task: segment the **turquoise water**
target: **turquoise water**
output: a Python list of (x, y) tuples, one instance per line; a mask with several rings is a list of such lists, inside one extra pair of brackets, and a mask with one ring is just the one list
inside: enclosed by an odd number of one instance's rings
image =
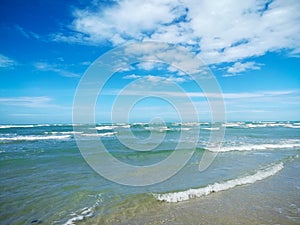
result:
[[(298, 157), (300, 146), (300, 122), (236, 122), (225, 124), (218, 124), (217, 128), (211, 129), (212, 125), (208, 123), (190, 123), (184, 124), (170, 123), (153, 127), (148, 124), (121, 124), (117, 125), (103, 124), (97, 125), (97, 138), (101, 139), (111, 154), (120, 161), (134, 165), (151, 165), (167, 158), (176, 147), (181, 132), (185, 132), (187, 138), (182, 141), (188, 143), (193, 135), (200, 130), (200, 135), (195, 152), (184, 168), (171, 178), (159, 184), (142, 187), (131, 187), (114, 183), (102, 177), (92, 169), (83, 158), (76, 144), (72, 125), (60, 124), (52, 125), (48, 124), (32, 125), (0, 125), (1, 194), (0, 220), (2, 224), (70, 224), (91, 223), (97, 218), (116, 218), (112, 215), (121, 214), (121, 218), (133, 216), (144, 210), (150, 210), (151, 206), (160, 207), (165, 201), (169, 202), (190, 201), (194, 198), (216, 192), (229, 190), (245, 184), (253, 184), (257, 181), (267, 179), (280, 173), (292, 162)], [(130, 131), (138, 138), (141, 145), (148, 146), (147, 139), (152, 132), (166, 135), (163, 142), (152, 151), (134, 151), (127, 147), (119, 141), (118, 137), (131, 140)], [(227, 128), (222, 148), (218, 150), (208, 147), (209, 134), (218, 129), (218, 125)], [(198, 166), (205, 149), (219, 152), (216, 158), (207, 170), (199, 173)], [(81, 138), (88, 144), (92, 136), (88, 133), (76, 133), (77, 137)], [(291, 184), (300, 187), (299, 180)], [(110, 224), (118, 223), (113, 220), (108, 220)]]

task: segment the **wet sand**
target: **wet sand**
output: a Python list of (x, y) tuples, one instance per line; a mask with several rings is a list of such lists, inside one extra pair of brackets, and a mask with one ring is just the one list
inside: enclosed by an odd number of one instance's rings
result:
[(226, 224), (246, 224), (300, 224), (300, 160), (299, 158), (287, 164), (284, 169), (275, 175), (267, 179), (249, 185), (239, 186), (232, 189), (185, 201), (176, 203), (171, 203), (159, 202), (153, 199), (145, 199), (145, 204), (136, 205), (134, 202), (127, 202), (121, 206), (114, 215), (95, 217), (84, 224), (123, 224), (138, 225), (142, 224), (151, 225), (159, 225), (166, 224), (171, 225)]

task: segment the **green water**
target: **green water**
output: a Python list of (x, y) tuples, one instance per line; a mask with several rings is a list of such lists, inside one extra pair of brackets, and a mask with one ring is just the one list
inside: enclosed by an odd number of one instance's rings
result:
[[(283, 162), (284, 167), (273, 179), (288, 170), (292, 173), (294, 168), (299, 168), (299, 160), (286, 160), (290, 157), (295, 158), (299, 152), (300, 147), (300, 134), (299, 123), (293, 122), (278, 122), (276, 123), (240, 123), (226, 129), (226, 134), (222, 148), (224, 152), (218, 154), (216, 158), (209, 168), (203, 172), (198, 171), (199, 162), (206, 148), (211, 130), (201, 128), (210, 128), (211, 124), (169, 124), (163, 129), (149, 130), (147, 124), (123, 125), (116, 126), (100, 125), (98, 130), (99, 136), (112, 156), (125, 163), (140, 166), (153, 165), (170, 156), (176, 146), (180, 136), (180, 132), (186, 132), (189, 138), (200, 129), (199, 141), (193, 155), (186, 165), (174, 176), (158, 184), (142, 187), (134, 187), (117, 184), (103, 177), (93, 170), (83, 158), (74, 138), (73, 126), (67, 125), (0, 126), (0, 148), (1, 194), (0, 219), (2, 224), (67, 224), (123, 224), (134, 224), (134, 218), (140, 225), (144, 214), (150, 221), (151, 215), (158, 219), (157, 225), (163, 220), (161, 213), (166, 207), (175, 212), (180, 205), (185, 205), (197, 200), (192, 198), (186, 202), (174, 203), (166, 203), (158, 201), (152, 194), (159, 193), (171, 193), (187, 190), (191, 188), (200, 188), (218, 182), (235, 179), (255, 173), (270, 165)], [(130, 130), (138, 137), (141, 144), (147, 145), (147, 137), (153, 132), (164, 133), (165, 137), (162, 143), (152, 151), (134, 151), (120, 142), (114, 132), (118, 132), (119, 137), (126, 139), (130, 138)], [(285, 189), (274, 190), (273, 196), (292, 195), (300, 186), (299, 179), (284, 177), (276, 182), (288, 182), (291, 189)], [(282, 215), (288, 222), (293, 223), (299, 212), (292, 213), (286, 209), (288, 213), (283, 210)], [(290, 210), (300, 209), (300, 204), (298, 200), (290, 204)], [(88, 145), (90, 136), (79, 133)], [(214, 193), (200, 198), (209, 199), (220, 194)], [(224, 196), (233, 190), (220, 192)], [(299, 178), (298, 173), (293, 173), (294, 177)], [(279, 208), (275, 204), (271, 210)], [(190, 139), (186, 138), (184, 142), (189, 143)], [(256, 186), (255, 182), (247, 186)], [(249, 200), (245, 194), (245, 203)], [(168, 219), (174, 222), (174, 217)], [(238, 191), (241, 187), (234, 187)], [(254, 189), (248, 193), (255, 193)]]

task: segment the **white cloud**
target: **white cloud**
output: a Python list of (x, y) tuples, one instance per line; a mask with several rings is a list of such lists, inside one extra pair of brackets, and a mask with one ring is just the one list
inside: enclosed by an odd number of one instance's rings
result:
[(115, 45), (131, 40), (139, 41), (144, 40), (164, 41), (188, 46), (199, 54), (202, 59), (207, 63), (235, 62), (250, 57), (263, 55), (268, 52), (273, 52), (283, 49), (292, 51), (291, 57), (300, 51), (300, 13), (300, 2), (296, 0), (276, 0), (272, 1), (258, 0), (233, 0), (229, 1), (225, 0), (214, 1), (208, 0), (199, 1), (195, 0), (182, 1), (178, 0), (149, 0), (145, 1), (135, 0), (119, 0), (116, 4), (105, 7), (101, 5), (98, 9), (94, 4), (93, 9), (75, 9), (74, 14), (74, 19), (70, 27), (76, 32), (69, 36), (61, 34), (54, 35), (54, 40), (91, 44), (106, 42), (110, 42)]
[[(300, 49), (300, 44), (299, 37), (300, 29), (298, 25), (300, 20), (299, 14), (300, 6), (299, 1), (295, 0), (276, 0), (266, 6), (266, 1), (256, 1), (252, 0), (238, 1), (233, 1), (229, 2), (224, 0), (219, 1), (187, 1), (190, 6), (191, 24), (195, 36), (201, 37), (200, 45), (201, 49), (200, 55), (207, 63), (231, 62), (250, 57), (263, 55), (269, 51), (276, 51), (280, 49)], [(264, 11), (264, 7), (268, 8)]]
[[(143, 82), (139, 82), (139, 86), (136, 86), (136, 88), (126, 92), (127, 95), (157, 95), (178, 97), (179, 98), (188, 96), (192, 98), (207, 98), (207, 97), (211, 98), (218, 99), (222, 98), (226, 100), (239, 100), (243, 99), (248, 101), (252, 99), (256, 101), (260, 101), (260, 100), (268, 98), (268, 99), (272, 98), (279, 97), (283, 99), (287, 96), (296, 100), (299, 98), (300, 92), (295, 90), (277, 91), (262, 91), (252, 92), (230, 93), (231, 92), (223, 93), (214, 93), (192, 92), (185, 91), (183, 92), (177, 92), (171, 89), (170, 91), (166, 90), (162, 90), (147, 88), (151, 85), (150, 81), (152, 81), (154, 84), (159, 82), (162, 84), (169, 84), (167, 83), (172, 82), (166, 78), (157, 76), (153, 76), (149, 75)], [(121, 90), (115, 90), (106, 94), (111, 94), (116, 95)], [(297, 102), (299, 103), (299, 99)], [(164, 83), (161, 82), (165, 81)]]
[(142, 44), (133, 44), (126, 46), (124, 52), (121, 53), (125, 56), (133, 57), (143, 62), (140, 64), (138, 64), (139, 68), (145, 69), (160, 68), (167, 67), (166, 69), (170, 72), (176, 71), (178, 75), (194, 74), (201, 73), (202, 77), (207, 77), (209, 74), (208, 68), (205, 66), (203, 61), (199, 59), (196, 55), (192, 53), (185, 47), (179, 46), (175, 48), (171, 45), (165, 43), (153, 42), (149, 42)]
[(73, 32), (67, 36), (62, 33), (58, 33), (50, 35), (50, 39), (54, 41), (65, 42), (75, 43), (82, 44), (95, 44), (95, 42), (92, 42), (88, 35), (87, 35), (80, 33)]
[(130, 74), (132, 75), (127, 75), (122, 78), (125, 79), (135, 79), (142, 78), (144, 79), (141, 84), (147, 85), (148, 86), (152, 84), (161, 83), (182, 83), (187, 81), (187, 79), (186, 77), (182, 77), (168, 76), (164, 76), (152, 75), (142, 76), (134, 74)]
[(30, 97), (24, 96), (26, 97), (16, 97), (0, 98), (0, 104), (15, 106), (32, 107), (39, 107), (37, 108), (43, 107), (47, 107), (51, 106), (49, 105), (54, 106), (49, 103), (53, 100), (49, 97), (45, 96), (34, 97)]
[(92, 12), (88, 10), (75, 10), (74, 15), (76, 19), (74, 20), (73, 25), (76, 31), (80, 31), (81, 33), (88, 34), (89, 38), (89, 41), (102, 41), (107, 39), (115, 44), (123, 43), (127, 38), (125, 37), (130, 37), (136, 40), (140, 40), (147, 36), (143, 33), (155, 31), (159, 25), (163, 23), (170, 23), (175, 19), (176, 15), (171, 9), (178, 4), (177, 0), (166, 1), (152, 0), (142, 2), (138, 0), (126, 0), (124, 1), (119, 1), (118, 5), (112, 7), (108, 7), (104, 9), (101, 6), (97, 11)]
[(84, 66), (88, 66), (92, 64), (92, 62), (88, 61), (84, 61), (80, 63), (80, 64)]
[(7, 57), (1, 54), (0, 55), (0, 68), (10, 68), (15, 66), (16, 64), (16, 62), (14, 60)]
[(137, 64), (138, 68), (145, 70), (151, 70), (155, 68), (155, 67), (159, 67), (158, 66), (156, 62), (149, 61), (145, 61), (147, 62), (141, 62)]
[(159, 76), (158, 76), (149, 75), (145, 77), (147, 82), (145, 83), (159, 83), (167, 80), (166, 79), (166, 78)]
[(29, 31), (18, 25), (15, 26), (15, 27), (24, 37), (29, 38), (40, 39), (40, 36), (37, 34), (31, 31)]
[(142, 77), (140, 75), (132, 74), (131, 75), (127, 75), (122, 78), (124, 79), (136, 79)]
[(262, 64), (254, 63), (256, 62), (250, 61), (252, 62), (247, 62), (243, 63), (239, 62), (234, 63), (232, 66), (227, 68), (227, 73), (229, 73), (223, 76), (234, 76), (240, 73), (244, 72), (248, 70), (259, 70), (261, 68)]
[(167, 82), (180, 83), (186, 82), (188, 80), (187, 77), (177, 77), (171, 76), (167, 78), (166, 79)]
[(47, 71), (54, 72), (62, 76), (67, 77), (79, 77), (80, 75), (69, 71), (64, 69), (59, 68), (60, 66), (55, 64), (51, 64), (43, 62), (39, 62), (34, 64), (35, 68), (41, 71)]

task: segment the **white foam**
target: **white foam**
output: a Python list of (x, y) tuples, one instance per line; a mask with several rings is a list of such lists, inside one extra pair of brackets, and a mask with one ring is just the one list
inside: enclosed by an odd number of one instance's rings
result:
[(85, 219), (86, 218), (82, 215), (77, 215), (75, 216), (67, 221), (67, 222), (63, 224), (65, 225), (75, 225), (76, 223), (75, 222), (81, 221)]
[(221, 152), (240, 151), (250, 151), (261, 150), (278, 149), (282, 149), (291, 148), (300, 147), (300, 143), (291, 141), (289, 142), (282, 142), (275, 144), (248, 144), (237, 146), (226, 146), (219, 148), (208, 148), (207, 150), (211, 151), (212, 152)]
[(128, 124), (124, 125), (118, 125), (118, 128), (127, 128), (125, 129), (132, 127)]
[(151, 126), (149, 127), (145, 127), (145, 130), (155, 131), (160, 132), (171, 131), (172, 129), (165, 126), (157, 126), (159, 127), (152, 126), (154, 127)]
[[(198, 126), (201, 124), (198, 122), (187, 122), (185, 123), (181, 123), (182, 126), (190, 126), (195, 127), (193, 126)], [(203, 124), (208, 124), (206, 123), (200, 123)]]
[(299, 125), (291, 124), (285, 124), (284, 127), (289, 128), (299, 129), (300, 127)]
[(242, 127), (247, 128), (257, 128), (274, 127), (278, 127), (295, 128), (300, 128), (300, 126), (298, 126), (295, 124), (286, 123), (270, 122), (265, 122), (263, 123), (252, 123), (246, 124)]
[(53, 135), (62, 134), (81, 134), (84, 132), (70, 131), (65, 131), (63, 132), (44, 132), (44, 134), (55, 134)]
[(105, 126), (96, 126), (96, 129), (99, 130), (112, 130), (118, 127), (116, 126), (109, 125)]
[(203, 130), (219, 130), (221, 128), (217, 127), (209, 127), (205, 128), (200, 128)]
[(244, 123), (238, 122), (236, 123), (225, 123), (221, 125), (224, 127), (229, 127), (227, 128), (234, 127), (243, 127)]
[(132, 123), (132, 125), (137, 125), (144, 126), (148, 124), (149, 123), (145, 123), (142, 122), (138, 123)]
[(60, 139), (69, 139), (70, 137), (70, 135), (53, 135), (45, 136), (29, 135), (27, 136), (23, 135), (25, 136), (21, 136), (5, 137), (0, 137), (0, 141), (28, 141), (43, 140)]
[(31, 128), (35, 126), (33, 125), (2, 125), (1, 124), (0, 129), (13, 128)]
[(177, 127), (173, 128), (169, 128), (165, 126), (161, 126), (163, 127), (145, 127), (146, 130), (161, 132), (170, 131), (188, 131), (192, 129), (189, 127), (181, 127), (175, 128)]
[(246, 124), (245, 127), (248, 128), (261, 128), (266, 127), (269, 125), (267, 124)]
[(191, 130), (191, 128), (183, 127), (177, 129), (180, 131), (180, 130), (183, 131), (187, 131)]
[(159, 194), (154, 194), (154, 197), (160, 201), (173, 202), (178, 202), (187, 200), (193, 198), (207, 195), (214, 192), (217, 192), (226, 190), (242, 185), (256, 183), (254, 182), (259, 181), (267, 178), (275, 174), (284, 168), (283, 163), (278, 163), (278, 164), (268, 167), (268, 168), (257, 171), (255, 174), (242, 177), (226, 181), (219, 183), (215, 183), (202, 188), (185, 190), (185, 191), (171, 193)]
[(74, 222), (82, 221), (87, 218), (89, 218), (93, 216), (94, 215), (94, 211), (93, 207), (87, 208), (89, 207), (86, 207), (82, 209), (77, 213), (74, 213), (70, 215), (74, 216), (65, 223), (62, 225), (73, 225), (77, 224)]
[(38, 124), (33, 126), (37, 127), (48, 127), (53, 125), (50, 124)]
[(83, 134), (85, 133), (81, 134), (81, 136), (96, 137), (110, 137), (115, 135), (116, 134), (118, 133), (116, 132), (107, 132), (105, 133), (92, 133), (88, 134), (90, 133)]

